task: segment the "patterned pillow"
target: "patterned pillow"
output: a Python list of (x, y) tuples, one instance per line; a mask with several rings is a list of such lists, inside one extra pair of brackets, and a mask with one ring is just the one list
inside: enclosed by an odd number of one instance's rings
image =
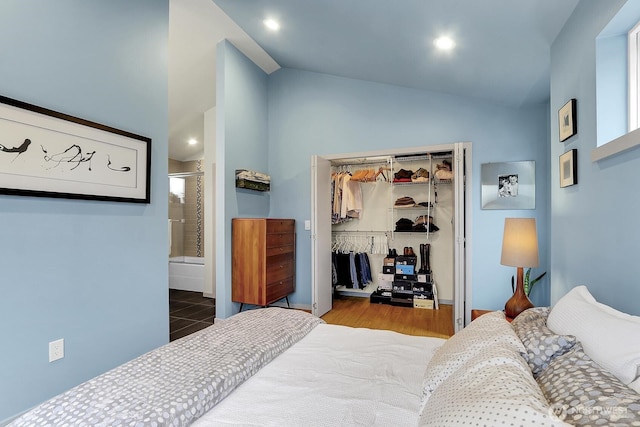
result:
[(558, 416), (576, 426), (600, 426), (604, 425), (627, 426), (640, 426), (640, 395), (632, 390), (612, 374), (602, 368), (585, 354), (581, 344), (577, 343), (574, 348), (565, 354), (554, 359), (546, 370), (539, 376), (537, 380), (545, 396)]
[(470, 359), (485, 349), (491, 347), (503, 347), (512, 349), (518, 352), (524, 352), (524, 347), (509, 324), (506, 320), (503, 312), (498, 311), (489, 313), (478, 318), (461, 331), (450, 338), (439, 348), (431, 359), (425, 371), (423, 382), (423, 405), (440, 384), (461, 367)]
[(526, 310), (520, 314), (513, 320), (511, 324), (514, 329), (518, 328), (524, 325), (536, 325), (541, 326), (546, 325), (548, 315), (550, 311), (550, 307), (535, 307)]
[(566, 425), (554, 416), (538, 385), (531, 375), (528, 367), (517, 350), (498, 346), (494, 347), (489, 346), (477, 354), (451, 375), (434, 391), (420, 415), (419, 426), (463, 426), (534, 425), (539, 427), (561, 425)]

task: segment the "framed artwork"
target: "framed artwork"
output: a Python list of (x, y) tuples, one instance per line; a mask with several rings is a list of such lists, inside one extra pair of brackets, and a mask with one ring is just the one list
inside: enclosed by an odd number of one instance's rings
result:
[(562, 188), (577, 184), (577, 149), (573, 149), (566, 152), (559, 157), (559, 165), (560, 187)]
[(0, 96), (0, 194), (97, 200), (142, 203), (150, 203), (151, 139), (124, 131), (9, 98)]
[(481, 183), (482, 209), (535, 209), (535, 161), (520, 161), (518, 162), (486, 163), (481, 165)]
[(577, 133), (577, 127), (576, 106), (577, 102), (576, 99), (571, 99), (560, 109), (558, 113), (559, 129), (559, 139), (561, 143)]

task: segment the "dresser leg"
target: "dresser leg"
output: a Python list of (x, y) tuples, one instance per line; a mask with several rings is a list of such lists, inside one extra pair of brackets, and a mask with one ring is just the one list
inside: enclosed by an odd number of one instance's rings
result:
[(288, 296), (285, 297), (287, 304), (288, 308), (291, 308), (290, 305), (288, 298)]
[(242, 312), (243, 307), (244, 303), (241, 303), (240, 307), (239, 312)]

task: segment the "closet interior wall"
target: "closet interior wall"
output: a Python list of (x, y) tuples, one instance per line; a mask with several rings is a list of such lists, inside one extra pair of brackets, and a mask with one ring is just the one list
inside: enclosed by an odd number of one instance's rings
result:
[[(406, 156), (387, 156), (376, 158), (358, 158), (331, 160), (332, 178), (335, 174), (348, 173), (357, 177), (362, 175), (361, 171), (368, 170), (378, 173), (374, 179), (359, 181), (362, 197), (362, 209), (358, 218), (332, 225), (332, 250), (366, 252), (370, 263), (373, 281), (362, 290), (340, 285), (335, 288), (338, 294), (368, 297), (378, 286), (378, 274), (382, 272), (383, 261), (391, 249), (395, 249), (398, 255), (403, 255), (405, 247), (410, 248), (418, 255), (418, 267), (421, 263), (420, 244), (430, 244), (429, 263), (438, 292), (439, 302), (447, 304), (453, 303), (454, 281), (454, 192), (451, 180), (440, 180), (433, 176), (443, 162), (452, 161), (453, 153), (448, 151)], [(431, 218), (438, 231), (396, 231), (396, 223), (403, 218), (415, 222), (421, 217)], [(415, 172), (420, 169), (429, 171), (429, 178), (415, 182), (394, 182), (394, 175), (401, 170)], [(395, 206), (399, 198), (412, 198), (417, 206)]]

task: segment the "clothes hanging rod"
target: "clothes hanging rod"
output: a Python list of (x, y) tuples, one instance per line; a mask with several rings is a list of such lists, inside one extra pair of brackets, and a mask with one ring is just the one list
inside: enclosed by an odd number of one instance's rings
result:
[(355, 166), (377, 164), (388, 164), (392, 158), (389, 156), (378, 156), (376, 157), (356, 158), (332, 160), (331, 163), (332, 166), (341, 166), (350, 165)]
[(352, 233), (357, 234), (368, 233), (372, 234), (373, 233), (379, 234), (383, 234), (385, 235), (389, 233), (389, 231), (369, 230), (334, 230), (336, 231), (332, 231), (332, 233), (339, 233), (343, 234)]

